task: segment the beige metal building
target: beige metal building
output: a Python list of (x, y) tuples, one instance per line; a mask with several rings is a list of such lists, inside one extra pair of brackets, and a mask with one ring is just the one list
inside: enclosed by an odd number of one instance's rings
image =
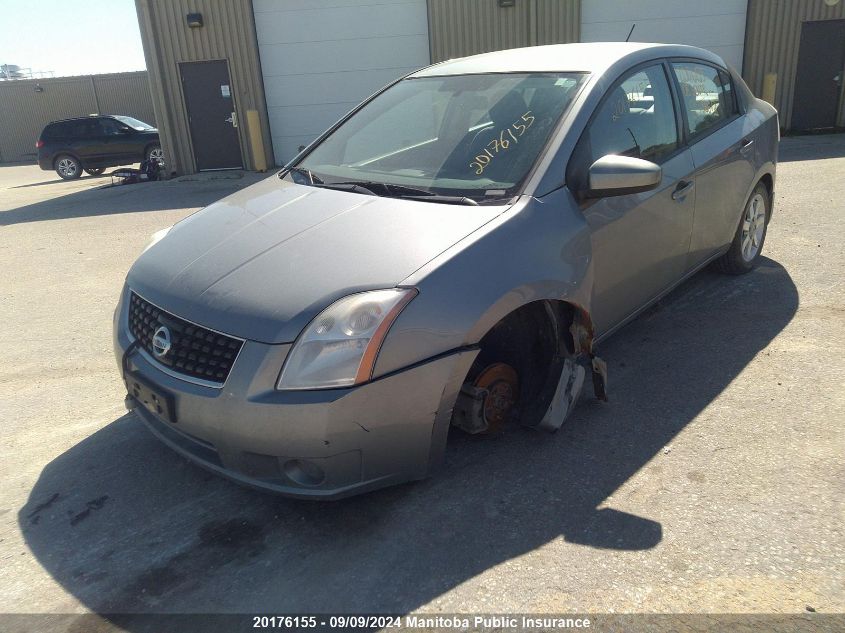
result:
[[(845, 28), (845, 0), (749, 0), (745, 55), (742, 75), (754, 93), (770, 100), (779, 110), (781, 126), (787, 130), (838, 127), (845, 127)], [(766, 85), (766, 75), (770, 75), (768, 89)]]
[(826, 129), (845, 126), (844, 68), (845, 64), (845, 0), (647, 0), (381, 0), (377, 3), (361, 0), (136, 0), (156, 115), (169, 165), (174, 173), (237, 167), (256, 169), (266, 164), (284, 164), (333, 122), (379, 88), (413, 69), (448, 58), (512, 47), (581, 41), (654, 41), (690, 44), (713, 50), (741, 71), (753, 90), (779, 107), (784, 129)]
[(151, 124), (156, 124), (146, 71), (135, 72), (24, 80), (0, 81), (0, 162), (32, 161), (36, 156), (35, 142), (46, 124), (55, 120), (96, 113), (129, 115)]
[[(257, 137), (265, 148), (270, 148), (266, 106), (255, 32), (251, 0), (135, 0), (153, 99), (168, 172), (191, 173), (210, 165), (209, 169), (232, 167), (252, 169), (259, 168), (248, 135), (247, 110), (257, 111), (260, 128)], [(219, 61), (219, 68), (197, 66)], [(213, 137), (218, 143), (203, 144), (206, 136)], [(222, 161), (215, 161), (221, 152), (227, 152)], [(204, 91), (203, 81), (214, 83)], [(220, 117), (221, 111), (235, 113)], [(189, 21), (188, 16), (194, 16), (198, 23)], [(210, 104), (215, 99), (222, 103)]]

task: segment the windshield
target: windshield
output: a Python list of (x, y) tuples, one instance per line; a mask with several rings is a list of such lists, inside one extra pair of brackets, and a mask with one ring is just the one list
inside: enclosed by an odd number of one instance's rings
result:
[(374, 98), (335, 131), (283, 176), (301, 184), (359, 183), (366, 186), (379, 185), (389, 195), (399, 187), (403, 191), (464, 197), (479, 200), (511, 196), (525, 178), (586, 75), (579, 73), (514, 74), (510, 73), (413, 78), (403, 80)]
[(148, 124), (136, 119), (132, 117), (124, 116), (114, 116), (114, 118), (134, 129), (140, 131), (147, 130), (151, 130), (156, 129)]

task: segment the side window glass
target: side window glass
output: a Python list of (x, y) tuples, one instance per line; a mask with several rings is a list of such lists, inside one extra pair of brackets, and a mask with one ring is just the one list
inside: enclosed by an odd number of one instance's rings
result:
[(658, 64), (630, 74), (611, 89), (591, 122), (588, 130), (592, 162), (607, 154), (625, 155), (659, 162), (678, 147), (678, 134), (672, 97), (663, 67)]
[(729, 118), (739, 113), (737, 98), (730, 75), (726, 72), (722, 70), (719, 70), (719, 76), (723, 89), (725, 110)]
[(120, 127), (118, 123), (112, 119), (99, 119), (99, 133), (107, 136), (118, 135), (120, 132)]
[(682, 102), (686, 112), (688, 133), (694, 138), (719, 125), (735, 114), (736, 108), (729, 78), (726, 91), (725, 75), (715, 68), (707, 65), (688, 62), (677, 62), (672, 64), (680, 87)]
[(88, 122), (80, 120), (79, 121), (75, 121), (70, 125), (66, 135), (72, 138), (84, 138), (89, 135), (89, 127)]

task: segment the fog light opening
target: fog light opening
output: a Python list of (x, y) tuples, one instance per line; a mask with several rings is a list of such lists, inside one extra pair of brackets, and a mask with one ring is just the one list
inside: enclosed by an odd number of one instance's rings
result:
[(289, 460), (284, 465), (284, 472), (286, 476), (298, 484), (304, 486), (317, 486), (321, 484), (325, 481), (325, 474), (322, 468), (312, 461), (304, 460)]

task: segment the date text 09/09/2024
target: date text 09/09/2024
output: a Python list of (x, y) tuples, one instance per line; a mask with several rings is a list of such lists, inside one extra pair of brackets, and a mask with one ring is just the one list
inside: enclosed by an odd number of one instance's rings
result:
[(335, 615), (329, 616), (253, 616), (252, 629), (270, 629), (375, 628), (466, 629), (472, 628), (523, 629), (529, 628), (558, 629), (583, 629), (590, 628), (591, 622), (589, 618), (578, 617), (487, 615), (468, 616), (464, 615), (446, 616), (408, 615), (404, 616), (382, 615)]

